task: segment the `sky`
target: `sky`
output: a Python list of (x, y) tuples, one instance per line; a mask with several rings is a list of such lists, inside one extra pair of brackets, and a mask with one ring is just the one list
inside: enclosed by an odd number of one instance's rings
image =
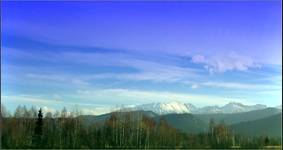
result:
[(13, 110), (19, 105), (44, 107), (50, 110), (61, 109), (64, 105), (68, 108), (79, 107), (87, 113), (94, 113), (103, 112), (107, 108), (150, 103), (176, 101), (193, 104), (199, 107), (210, 105), (223, 105), (229, 102), (240, 102), (247, 105), (258, 104), (264, 104), (268, 106), (276, 106), (281, 105), (282, 95), (282, 56), (281, 1), (274, 0), (270, 1), (244, 1), (222, 1), (204, 0), (198, 1), (166, 2), (162, 1), (116, 2), (47, 2), (13, 2), (3, 1), (1, 7), (1, 101), (9, 110)]

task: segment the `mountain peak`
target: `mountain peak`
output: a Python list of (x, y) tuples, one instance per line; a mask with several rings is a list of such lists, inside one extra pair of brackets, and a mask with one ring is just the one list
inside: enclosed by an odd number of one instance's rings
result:
[(241, 103), (237, 102), (231, 102), (227, 104), (222, 107), (221, 108), (224, 114), (225, 113), (232, 113), (243, 112), (255, 110), (260, 109), (266, 108), (266, 105), (259, 104), (253, 105), (245, 105)]
[(282, 109), (282, 105), (278, 105), (280, 106), (276, 106), (275, 108), (280, 109)]
[(229, 103), (225, 105), (229, 105), (232, 106), (230, 105), (239, 106), (245, 106), (245, 105), (239, 102), (237, 102), (231, 101), (233, 102), (229, 102)]
[(152, 111), (156, 113), (161, 114), (178, 113), (176, 114), (183, 113), (191, 113), (192, 111), (192, 109), (196, 108), (191, 104), (186, 104), (179, 101), (169, 101), (171, 102), (167, 102), (161, 103), (162, 102), (157, 103), (153, 103), (140, 105), (136, 106), (137, 111), (139, 109), (143, 110)]
[(200, 114), (219, 113), (234, 113), (245, 112), (254, 110), (263, 109), (267, 107), (268, 106), (260, 104), (252, 105), (245, 105), (241, 103), (237, 102), (230, 102), (227, 104), (221, 107), (217, 106), (218, 105), (212, 106), (208, 106), (200, 108), (198, 108), (193, 105), (189, 103), (185, 103), (178, 101), (171, 101), (167, 102), (151, 103), (148, 104), (138, 105), (133, 109), (138, 110), (151, 111), (156, 113), (159, 114), (167, 114), (174, 113), (178, 114), (183, 113), (193, 113)]
[(179, 101), (170, 101), (168, 102), (163, 103), (161, 104), (174, 105), (181, 105), (185, 104)]

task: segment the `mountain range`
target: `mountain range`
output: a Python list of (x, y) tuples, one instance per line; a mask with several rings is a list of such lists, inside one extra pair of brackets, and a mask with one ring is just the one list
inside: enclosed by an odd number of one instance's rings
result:
[[(184, 103), (173, 101), (174, 102), (160, 103), (153, 103), (133, 106), (124, 108), (116, 111), (120, 116), (124, 116), (129, 112), (136, 118), (140, 118), (139, 116), (142, 114), (158, 122), (163, 119), (170, 125), (175, 128), (183, 132), (196, 134), (199, 133), (207, 132), (209, 126), (209, 122), (213, 120), (217, 123), (224, 123), (231, 128), (234, 133), (243, 135), (248, 136), (263, 136), (280, 137), (281, 133), (282, 107), (268, 107), (264, 105), (259, 104), (253, 105), (246, 105), (239, 103), (235, 102), (231, 102), (225, 105), (221, 106), (208, 106), (199, 108), (189, 103)], [(107, 113), (100, 115), (95, 116), (93, 115), (88, 115), (80, 116), (88, 125), (95, 123), (98, 125), (103, 125), (105, 121), (109, 119), (112, 113)]]
[(252, 105), (246, 105), (236, 102), (231, 102), (221, 107), (216, 105), (214, 106), (207, 106), (199, 108), (189, 103), (185, 103), (174, 101), (171, 102), (159, 103), (154, 103), (138, 105), (131, 108), (132, 110), (136, 110), (151, 111), (156, 113), (160, 115), (163, 114), (180, 114), (184, 113), (201, 114), (230, 113), (235, 113), (246, 112), (250, 111), (264, 109), (268, 107), (265, 105), (260, 104)]
[[(281, 122), (282, 110), (275, 108), (266, 108), (264, 109), (254, 110), (246, 112), (232, 113), (223, 113), (201, 114), (182, 113), (178, 114), (174, 113), (160, 115), (151, 111), (142, 111), (144, 110), (136, 111), (130, 111), (132, 116), (135, 118), (139, 118), (139, 116), (143, 115), (153, 119), (157, 122), (162, 119), (163, 119), (171, 126), (183, 132), (196, 134), (199, 133), (207, 132), (209, 125), (210, 120), (214, 120), (215, 123), (224, 123), (231, 128), (234, 133), (249, 136), (262, 136), (281, 137)], [(90, 125), (94, 123), (98, 125), (103, 125), (103, 123), (111, 117), (111, 113), (96, 116), (92, 115), (88, 115), (80, 116), (86, 124)], [(118, 111), (117, 113), (121, 116), (125, 116), (129, 111)]]

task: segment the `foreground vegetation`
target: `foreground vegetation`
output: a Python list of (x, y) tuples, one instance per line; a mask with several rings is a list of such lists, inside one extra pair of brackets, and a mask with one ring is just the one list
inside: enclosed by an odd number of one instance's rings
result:
[(17, 109), (13, 116), (2, 118), (1, 125), (1, 144), (2, 148), (143, 148), (149, 148), (281, 148), (281, 138), (259, 137), (246, 137), (232, 133), (228, 127), (223, 123), (215, 123), (211, 120), (209, 127), (209, 131), (205, 133), (191, 134), (183, 133), (172, 127), (163, 119), (155, 120), (141, 113), (125, 112), (113, 112), (109, 118), (104, 122), (102, 122), (87, 124), (85, 120), (81, 118), (78, 110), (73, 110), (70, 114), (65, 108), (60, 112), (53, 114), (47, 112), (44, 118), (41, 109), (38, 114), (35, 108), (28, 110), (24, 107)]

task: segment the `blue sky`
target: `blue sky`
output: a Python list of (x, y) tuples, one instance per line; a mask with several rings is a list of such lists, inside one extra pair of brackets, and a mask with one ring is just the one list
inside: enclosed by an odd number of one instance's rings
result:
[(250, 104), (262, 103), (271, 106), (281, 105), (282, 74), (281, 11), (281, 1), (196, 1), (181, 2), (2, 2), (1, 9), (1, 43), (2, 57), (1, 100), (11, 111), (18, 105), (29, 105), (44, 106), (50, 109), (59, 109), (65, 106), (69, 107), (78, 106), (90, 112), (96, 111), (103, 111), (104, 106), (130, 105), (157, 102), (164, 102), (173, 100), (195, 104), (196, 106), (221, 105), (234, 101)]

